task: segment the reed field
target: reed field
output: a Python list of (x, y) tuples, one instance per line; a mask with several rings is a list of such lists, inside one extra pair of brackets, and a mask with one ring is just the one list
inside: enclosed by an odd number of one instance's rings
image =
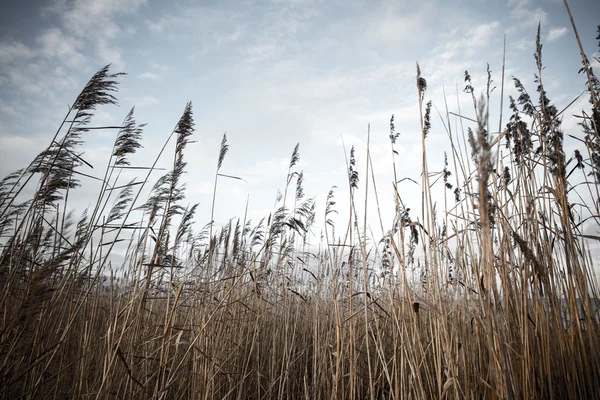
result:
[[(186, 146), (195, 139), (192, 103), (188, 103), (162, 151), (146, 165), (132, 165), (130, 157), (139, 150), (144, 128), (130, 111), (119, 128), (93, 125), (97, 108), (116, 104), (120, 75), (106, 66), (97, 72), (78, 95), (46, 148), (27, 166), (2, 179), (0, 189), (0, 399), (468, 399), (600, 399), (600, 305), (591, 245), (600, 238), (590, 233), (600, 228), (600, 83), (583, 52), (579, 76), (592, 112), (556, 107), (545, 91), (542, 46), (538, 27), (535, 56), (530, 60), (536, 83), (526, 86), (516, 78), (487, 75), (487, 87), (475, 87), (467, 71), (460, 96), (467, 96), (473, 108), (451, 113), (449, 104), (436, 104), (441, 116), (427, 100), (427, 72), (416, 66), (414, 100), (419, 103), (422, 151), (420, 187), (421, 209), (408, 210), (397, 184), (405, 177), (395, 176), (396, 185), (375, 181), (368, 149), (360, 164), (353, 148), (347, 150), (347, 181), (330, 191), (323, 205), (304, 195), (302, 173), (297, 169), (301, 147), (294, 148), (281, 195), (271, 214), (252, 222), (244, 214), (222, 227), (212, 223), (218, 202), (212, 196), (212, 215), (196, 215), (196, 199), (187, 197), (182, 178), (187, 168)], [(87, 162), (78, 149), (98, 129), (116, 134), (107, 168), (93, 177), (80, 171)], [(446, 133), (447, 158), (442, 171), (428, 170), (428, 133), (433, 124)], [(70, 204), (85, 180), (100, 182), (96, 200), (81, 216), (72, 214)], [(214, 191), (233, 177), (221, 173), (229, 145), (224, 135), (216, 165), (205, 166), (214, 172)], [(404, 139), (391, 118), (389, 168), (395, 172), (400, 160), (394, 147)], [(394, 197), (396, 219), (381, 218), (379, 199)], [(560, 123), (566, 114), (577, 114), (581, 123), (578, 132), (564, 132)], [(306, 235), (313, 224), (325, 227), (320, 243), (306, 246)], [(488, 107), (492, 95), (508, 106), (492, 121)], [(373, 238), (366, 221), (377, 221), (385, 235)], [(115, 266), (115, 249), (126, 249), (123, 265)], [(350, 209), (340, 210), (335, 200), (348, 198)], [(171, 160), (168, 171), (155, 168), (160, 160)], [(122, 178), (125, 170), (140, 176), (131, 182)], [(567, 139), (579, 147), (575, 152), (564, 150)], [(505, 96), (509, 84), (517, 90), (518, 97)], [(333, 214), (349, 216), (342, 224)]]

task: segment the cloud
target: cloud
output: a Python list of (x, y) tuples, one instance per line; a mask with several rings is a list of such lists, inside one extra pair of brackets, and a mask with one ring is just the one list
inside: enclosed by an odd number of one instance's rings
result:
[(174, 13), (168, 13), (155, 20), (145, 20), (145, 24), (150, 31), (157, 34), (161, 34), (166, 32), (169, 34), (176, 34), (182, 31), (186, 31), (186, 38), (190, 29), (204, 36), (216, 39), (220, 36), (223, 36), (235, 40), (240, 37), (243, 23), (241, 19), (242, 13), (225, 9), (221, 9), (197, 6), (178, 10), (180, 12)]
[(554, 28), (550, 29), (550, 31), (548, 35), (548, 41), (552, 42), (559, 39), (568, 33), (568, 29), (565, 27), (561, 27), (559, 28)]
[(424, 20), (420, 15), (400, 15), (388, 14), (383, 17), (383, 19), (373, 21), (367, 32), (367, 36), (371, 37), (376, 40), (388, 43), (400, 43), (412, 37), (413, 39), (417, 32), (419, 36), (430, 33), (426, 27)]
[(248, 63), (255, 63), (265, 61), (276, 57), (278, 49), (278, 45), (274, 39), (270, 39), (254, 45), (248, 46), (245, 51), (245, 57)]
[[(581, 119), (575, 115), (582, 115), (583, 110), (587, 115), (591, 115), (591, 105), (589, 102), (589, 97), (585, 94), (575, 100), (570, 106), (562, 115), (562, 129), (566, 132), (580, 132), (582, 128), (578, 125), (581, 121)], [(563, 103), (569, 103), (574, 99), (567, 97)], [(579, 143), (576, 145), (579, 146)]]
[(495, 21), (488, 23), (479, 25), (468, 32), (467, 37), (467, 41), (468, 45), (475, 47), (481, 47), (486, 45), (490, 43), (492, 39), (496, 36), (499, 31), (500, 27), (500, 22)]
[(40, 50), (43, 56), (51, 59), (53, 58), (58, 60), (64, 64), (73, 67), (79, 67), (85, 63), (85, 57), (81, 51), (84, 47), (83, 42), (69, 35), (65, 35), (62, 30), (55, 28), (50, 28), (37, 37), (36, 40), (40, 47)]
[[(156, 36), (158, 40), (170, 42), (172, 46), (180, 46), (184, 43), (189, 44), (185, 50), (185, 56), (187, 60), (194, 60), (205, 55), (215, 49), (219, 49), (242, 39), (251, 39), (263, 29), (257, 29), (248, 35), (246, 29), (246, 19), (248, 15), (237, 9), (220, 8), (205, 6), (194, 6), (192, 7), (175, 9), (174, 12), (168, 12), (155, 19), (146, 19), (144, 22), (148, 31)], [(193, 45), (190, 45), (190, 35), (194, 38)]]
[(590, 66), (595, 69), (599, 69), (600, 67), (600, 53), (595, 53), (590, 60)]
[[(47, 104), (37, 114), (52, 114), (55, 108), (63, 109), (54, 102), (63, 98), (64, 94), (76, 90), (81, 84), (80, 78), (72, 70), (82, 71), (86, 70), (88, 59), (85, 54), (85, 42), (56, 27), (38, 31), (29, 47), (18, 40), (11, 43), (5, 42), (0, 42), (0, 85), (2, 85), (3, 99), (9, 100), (12, 110), (25, 109), (34, 109), (42, 103)], [(25, 121), (23, 116), (12, 113), (14, 120), (19, 119), (21, 124)]]
[(501, 27), (500, 21), (492, 21), (491, 22), (480, 24), (468, 30), (466, 30), (462, 37), (457, 37), (458, 32), (463, 32), (459, 30), (455, 30), (450, 33), (446, 42), (433, 50), (432, 54), (436, 55), (441, 60), (445, 63), (458, 58), (462, 64), (467, 58), (475, 56), (482, 48), (491, 44), (496, 39), (501, 36), (499, 34)]
[(9, 173), (23, 167), (39, 153), (44, 149), (47, 144), (47, 136), (31, 136), (27, 137), (18, 135), (14, 135), (7, 131), (4, 127), (0, 125), (0, 147), (2, 150), (2, 162), (0, 162), (0, 179), (4, 177)]
[(148, 0), (79, 0), (74, 2), (66, 0), (58, 0), (48, 9), (60, 16), (66, 29), (80, 37), (102, 37), (110, 39), (114, 38), (122, 31), (114, 21), (114, 16), (130, 14), (134, 12), (141, 6), (146, 4)]
[(160, 19), (156, 21), (149, 20), (145, 20), (145, 23), (149, 30), (154, 33), (160, 33), (164, 32), (165, 29), (167, 24), (167, 20), (163, 18)]
[(115, 71), (125, 71), (125, 63), (121, 56), (121, 49), (117, 47), (109, 45), (107, 41), (103, 39), (97, 40), (97, 55), (102, 63), (106, 64), (110, 63)]
[(519, 26), (525, 28), (535, 26), (539, 23), (546, 24), (547, 22), (547, 13), (541, 8), (532, 8), (532, 0), (517, 0), (515, 1), (509, 1), (508, 7), (513, 9), (510, 14), (510, 18), (516, 20)]
[(138, 79), (145, 80), (155, 80), (159, 78), (160, 77), (156, 74), (151, 72), (144, 72), (142, 73), (137, 75)]
[[(16, 66), (10, 66), (0, 70), (0, 84), (4, 85), (4, 92), (9, 98), (14, 94), (18, 94), (29, 101), (28, 95), (40, 96), (41, 95), (48, 95), (56, 89), (53, 85), (58, 82), (48, 78), (52, 71), (48, 71), (36, 62), (30, 62), (26, 65)], [(30, 107), (34, 105), (26, 102), (20, 104), (15, 99), (15, 103), (22, 107), (25, 106)]]
[(134, 105), (135, 105), (136, 109), (146, 107), (148, 107), (160, 104), (160, 100), (153, 96), (147, 95), (143, 96), (135, 97), (126, 97), (125, 100), (126, 100)]
[(4, 117), (15, 118), (19, 118), (23, 117), (23, 113), (19, 111), (12, 105), (6, 102), (4, 99), (0, 98), (0, 115)]
[(530, 4), (531, 4), (531, 0), (508, 0), (508, 4), (507, 2), (508, 7), (512, 8), (513, 7), (525, 7)]
[[(87, 53), (87, 56), (96, 62), (109, 63), (113, 64), (115, 69), (124, 70), (125, 64), (121, 54), (121, 49), (113, 43), (117, 38), (122, 39), (134, 35), (136, 31), (134, 27), (130, 25), (121, 26), (116, 22), (118, 17), (135, 13), (141, 7), (146, 4), (148, 0), (54, 0), (49, 7), (44, 8), (43, 12), (58, 17), (61, 23), (61, 29), (55, 28), (48, 31), (40, 40), (45, 43), (45, 47), (50, 49), (57, 48), (65, 53), (70, 52), (74, 57), (67, 65), (74, 67), (79, 67), (83, 57), (77, 57), (75, 53), (89, 47), (96, 50), (94, 54)], [(51, 51), (45, 55), (51, 55), (55, 52)]]
[(520, 50), (527, 50), (532, 49), (535, 45), (535, 41), (523, 38), (520, 39), (520, 40), (514, 43), (515, 48), (519, 49)]
[(387, 49), (392, 48), (402, 48), (405, 52), (407, 46), (419, 47), (428, 41), (428, 40), (435, 32), (432, 25), (429, 23), (431, 15), (431, 2), (427, 1), (419, 2), (419, 7), (408, 7), (405, 1), (393, 1), (383, 0), (373, 7), (373, 11), (367, 10), (364, 18), (354, 22), (362, 25), (366, 24), (364, 38), (368, 41), (370, 45), (383, 46)]
[(6, 65), (7, 64), (15, 64), (25, 62), (34, 57), (34, 52), (32, 49), (20, 42), (15, 42), (11, 43), (1, 42), (0, 45), (0, 64)]

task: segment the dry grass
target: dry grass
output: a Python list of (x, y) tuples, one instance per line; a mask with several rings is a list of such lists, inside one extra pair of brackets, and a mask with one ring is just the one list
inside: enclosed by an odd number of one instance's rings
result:
[[(420, 70), (416, 76), (423, 145), (423, 207), (416, 220), (404, 209), (403, 200), (396, 190), (397, 218), (389, 232), (375, 248), (367, 241), (366, 215), (379, 209), (364, 199), (362, 228), (358, 217), (362, 200), (356, 194), (360, 174), (352, 148), (348, 161), (349, 221), (338, 240), (330, 216), (335, 212), (334, 191), (327, 198), (325, 218), (326, 240), (315, 254), (304, 251), (303, 237), (315, 219), (314, 203), (304, 198), (301, 173), (295, 169), (300, 154), (297, 147), (292, 156), (282, 205), (256, 226), (242, 218), (213, 233), (212, 224), (198, 234), (193, 229), (195, 206), (183, 207), (184, 193), (180, 179), (185, 170), (184, 152), (193, 132), (192, 104), (188, 104), (172, 135), (176, 144), (172, 170), (158, 180), (145, 204), (138, 200), (156, 163), (143, 169), (147, 178), (137, 182), (119, 182), (119, 171), (129, 166), (128, 156), (138, 149), (143, 127), (129, 114), (119, 131), (96, 204), (77, 223), (68, 216), (68, 199), (82, 177), (76, 168), (86, 161), (75, 155), (97, 105), (115, 103), (116, 78), (105, 68), (98, 72), (78, 97), (47, 150), (24, 169), (6, 178), (0, 188), (0, 231), (5, 240), (0, 259), (0, 398), (12, 398), (311, 399), (396, 398), (505, 398), (530, 399), (597, 398), (600, 385), (600, 331), (596, 285), (581, 228), (584, 217), (597, 222), (600, 169), (599, 108), (583, 121), (582, 152), (570, 158), (564, 152), (559, 113), (543, 89), (541, 51), (538, 33), (537, 72), (539, 87), (534, 99), (516, 79), (520, 97), (511, 101), (509, 124), (499, 123), (502, 139), (492, 140), (486, 106), (490, 97), (491, 76), (484, 96), (478, 100), (467, 73), (465, 91), (472, 96), (476, 122), (467, 121), (474, 129), (454, 131), (448, 111), (442, 122), (448, 136), (449, 161), (440, 173), (429, 172), (426, 148), (432, 107), (424, 103), (427, 87)], [(109, 267), (112, 250), (132, 232), (123, 276), (112, 276)], [(377, 194), (368, 151), (361, 185)], [(600, 86), (585, 60), (591, 103), (597, 104)], [(37, 180), (35, 195), (26, 202), (18, 202), (24, 187)], [(215, 179), (232, 177), (219, 173), (228, 148), (224, 135)], [(399, 139), (391, 120), (391, 156), (395, 170), (394, 142)], [(443, 189), (443, 209), (436, 209), (435, 189)], [(584, 215), (575, 213), (574, 202), (585, 204)], [(287, 191), (295, 182), (293, 199)]]

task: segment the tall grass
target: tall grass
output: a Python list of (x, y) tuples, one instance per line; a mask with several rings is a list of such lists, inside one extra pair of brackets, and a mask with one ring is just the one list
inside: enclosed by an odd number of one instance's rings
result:
[[(284, 188), (272, 214), (255, 225), (244, 216), (219, 229), (213, 227), (214, 195), (210, 222), (199, 233), (194, 230), (195, 205), (186, 205), (181, 177), (186, 171), (185, 150), (194, 133), (193, 109), (189, 102), (166, 143), (151, 166), (130, 166), (129, 156), (139, 149), (144, 126), (136, 123), (132, 109), (120, 127), (91, 127), (92, 114), (99, 105), (115, 104), (119, 74), (111, 74), (107, 66), (94, 75), (75, 101), (50, 144), (29, 166), (6, 177), (0, 184), (0, 232), (4, 239), (0, 260), (0, 398), (159, 398), (163, 399), (330, 398), (420, 398), (597, 398), (600, 385), (600, 336), (598, 291), (585, 238), (599, 240), (582, 232), (582, 223), (598, 223), (600, 171), (600, 85), (582, 51), (592, 115), (582, 115), (581, 149), (572, 156), (565, 153), (560, 111), (553, 105), (544, 88), (540, 29), (535, 47), (536, 85), (531, 92), (514, 77), (518, 98), (510, 98), (510, 120), (493, 136), (488, 108), (493, 84), (490, 71), (483, 97), (478, 98), (469, 73), (465, 73), (465, 91), (472, 100), (474, 110), (452, 115), (447, 107), (440, 121), (448, 136), (448, 151), (442, 172), (429, 172), (426, 138), (433, 123), (431, 102), (425, 103), (428, 84), (418, 65), (416, 83), (422, 138), (422, 207), (418, 216), (410, 214), (397, 188), (395, 144), (402, 139), (390, 119), (390, 138), (397, 218), (379, 223), (386, 234), (374, 242), (369, 239), (367, 215), (379, 215), (378, 194), (368, 145), (363, 176), (352, 147), (348, 160), (349, 220), (337, 237), (331, 214), (337, 213), (333, 187), (324, 206), (324, 239), (315, 252), (308, 252), (306, 233), (315, 221), (315, 202), (304, 198), (302, 171), (296, 171), (300, 147), (294, 148)], [(117, 135), (95, 204), (76, 221), (69, 211), (69, 201), (83, 176), (78, 167), (88, 162), (76, 150), (91, 129), (117, 129)], [(175, 141), (172, 169), (155, 182), (146, 201), (139, 200), (170, 140)], [(111, 270), (112, 251), (128, 244), (123, 274), (115, 275)], [(228, 147), (224, 134), (215, 175), (215, 195), (218, 177), (236, 178), (219, 173)], [(122, 170), (138, 169), (146, 178), (122, 183)], [(359, 183), (375, 194), (375, 204), (357, 197)], [(23, 201), (24, 188), (37, 182), (33, 198)], [(287, 190), (296, 183), (293, 205)]]

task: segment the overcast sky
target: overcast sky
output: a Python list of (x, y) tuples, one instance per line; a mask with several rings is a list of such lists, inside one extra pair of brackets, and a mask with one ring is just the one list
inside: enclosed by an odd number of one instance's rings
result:
[[(342, 137), (347, 149), (356, 145), (359, 172), (363, 175), (368, 124), (371, 124), (371, 147), (382, 210), (390, 228), (393, 211), (391, 154), (388, 140), (390, 115), (395, 114), (398, 138), (398, 175), (419, 181), (421, 155), (415, 65), (418, 60), (429, 87), (427, 96), (441, 112), (444, 108), (443, 91), (447, 92), (450, 111), (458, 112), (456, 87), (464, 114), (474, 118), (470, 97), (462, 92), (464, 71), (470, 71), (478, 94), (485, 88), (486, 63), (490, 64), (495, 84), (500, 88), (503, 38), (507, 38), (506, 67), (507, 94), (513, 92), (510, 78), (517, 75), (533, 93), (534, 47), (537, 24), (541, 21), (547, 95), (561, 108), (582, 92), (586, 80), (576, 73), (582, 61), (562, 0), (437, 0), (329, 1), (307, 0), (168, 1), (145, 0), (4, 0), (0, 22), (0, 176), (24, 166), (49, 143), (66, 110), (89, 78), (102, 66), (111, 62), (113, 72), (126, 72), (118, 94), (121, 106), (100, 108), (92, 124), (119, 124), (134, 104), (138, 123), (146, 123), (144, 147), (134, 159), (137, 165), (149, 165), (178, 120), (187, 101), (193, 102), (197, 141), (186, 149), (189, 202), (200, 202), (196, 220), (202, 225), (209, 222), (213, 180), (221, 137), (227, 131), (230, 147), (221, 172), (242, 177), (249, 183), (223, 179), (218, 188), (216, 223), (243, 215), (248, 195), (250, 216), (256, 220), (271, 211), (278, 189), (283, 189), (291, 151), (299, 141), (301, 162), (297, 168), (304, 171), (306, 195), (317, 199), (318, 213), (315, 235), (321, 234), (323, 204), (330, 186), (337, 185), (338, 210), (346, 210), (348, 200)], [(570, 0), (570, 6), (588, 57), (597, 54), (596, 30), (600, 20), (600, 6), (596, 0)], [(95, 166), (88, 173), (100, 177), (112, 146), (114, 132), (91, 131), (86, 137), (85, 158)], [(435, 109), (428, 144), (432, 171), (439, 170), (448, 139)], [(403, 197), (415, 210), (419, 208), (421, 190), (406, 181), (401, 187)], [(564, 118), (566, 133), (580, 134), (572, 115), (588, 105), (583, 97)], [(498, 127), (499, 93), (496, 89), (491, 105), (492, 125)], [(90, 200), (84, 190), (77, 199), (84, 207)], [(163, 158), (162, 166), (172, 164), (172, 153)]]

